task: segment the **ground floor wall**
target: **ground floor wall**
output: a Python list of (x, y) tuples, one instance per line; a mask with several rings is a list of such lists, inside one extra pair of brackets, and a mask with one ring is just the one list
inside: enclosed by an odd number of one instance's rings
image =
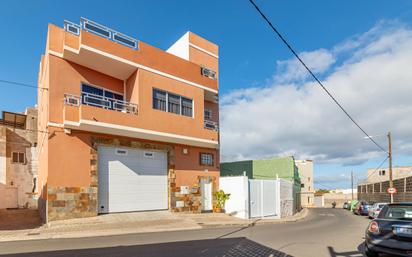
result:
[(218, 157), (213, 166), (202, 167), (198, 162), (192, 159), (198, 160), (200, 152), (210, 152), (217, 157), (219, 152), (215, 149), (205, 149), (189, 146), (184, 146), (126, 138), (122, 138), (106, 135), (95, 134), (73, 130), (69, 135), (62, 130), (56, 128), (52, 131), (54, 136), (48, 139), (48, 151), (47, 190), (46, 205), (43, 211), (47, 211), (47, 221), (74, 218), (96, 216), (98, 212), (98, 173), (99, 169), (98, 164), (99, 155), (98, 146), (127, 147), (131, 148), (161, 150), (167, 152), (168, 192), (169, 210), (177, 212), (200, 212), (202, 209), (200, 181), (207, 178), (212, 184), (213, 193), (218, 189), (219, 168)]

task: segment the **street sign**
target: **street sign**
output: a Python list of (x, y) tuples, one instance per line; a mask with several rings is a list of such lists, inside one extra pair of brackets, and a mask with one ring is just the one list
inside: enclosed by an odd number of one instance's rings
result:
[(393, 188), (388, 188), (387, 191), (387, 193), (392, 194), (396, 194), (397, 193), (397, 189), (392, 187)]

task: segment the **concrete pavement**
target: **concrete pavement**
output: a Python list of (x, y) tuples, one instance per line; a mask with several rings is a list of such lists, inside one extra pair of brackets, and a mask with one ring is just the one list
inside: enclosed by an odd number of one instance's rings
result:
[(348, 211), (341, 209), (310, 209), (307, 217), (301, 221), (281, 224), (264, 224), (260, 225), (221, 227), (193, 230), (156, 233), (146, 233), (99, 237), (21, 241), (0, 243), (0, 256), (21, 256), (25, 257), (44, 256), (120, 256), (151, 256), (155, 257), (162, 256), (220, 256), (291, 256), (318, 257), (327, 256), (331, 257), (340, 256), (360, 257), (363, 241), (364, 231), (369, 221), (367, 218), (353, 215)]
[(9, 219), (0, 220), (0, 242), (11, 241), (62, 238), (71, 238), (101, 236), (128, 234), (137, 233), (160, 232), (199, 229), (207, 227), (236, 226), (248, 226), (251, 224), (260, 224), (292, 222), (305, 217), (307, 213), (306, 208), (303, 211), (293, 216), (282, 219), (268, 219), (246, 220), (237, 218), (221, 213), (191, 214), (172, 213), (168, 211), (136, 212), (110, 214), (87, 218), (56, 221), (51, 222), (44, 226), (27, 229), (10, 229), (12, 224), (2, 230), (2, 223), (9, 223)]

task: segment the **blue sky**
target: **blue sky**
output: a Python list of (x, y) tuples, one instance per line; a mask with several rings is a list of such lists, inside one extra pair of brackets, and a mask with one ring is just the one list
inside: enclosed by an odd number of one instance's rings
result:
[[(0, 26), (2, 31), (0, 69), (0, 79), (16, 81), (36, 85), (40, 56), (44, 51), (47, 23), (52, 23), (62, 26), (64, 19), (76, 22), (82, 16), (106, 25), (133, 37), (163, 49), (167, 48), (188, 30), (192, 31), (220, 45), (220, 92), (221, 96), (237, 93), (241, 89), (278, 87), (272, 83), (274, 77), (279, 76), (280, 61), (289, 60), (292, 56), (263, 22), (247, 0), (225, 1), (74, 1), (67, 2), (55, 1), (3, 1), (0, 5)], [(360, 1), (269, 1), (257, 0), (258, 4), (289, 40), (299, 52), (311, 52), (321, 49), (333, 49), (350, 39), (366, 33), (383, 21), (395, 22), (395, 27), (408, 27), (412, 22), (412, 1), (405, 1)], [(365, 167), (374, 167), (383, 159), (382, 155), (372, 154), (368, 160), (343, 162), (333, 161), (323, 158), (316, 166), (316, 176), (323, 185), (331, 187), (347, 187), (349, 181), (336, 179), (343, 174), (348, 174), (352, 168), (358, 177), (364, 177)], [(23, 111), (26, 106), (36, 104), (36, 90), (0, 84), (0, 110)], [(240, 155), (246, 158), (289, 153), (316, 158), (316, 154), (299, 152), (296, 147), (292, 148), (276, 146), (277, 150), (267, 150), (256, 156), (247, 153)], [(326, 77), (348, 59), (346, 55), (353, 56), (354, 50), (340, 53), (333, 64), (319, 76)], [(404, 148), (400, 147), (395, 164), (401, 165), (412, 164), (405, 147), (409, 149), (403, 137)], [(363, 142), (362, 134), (350, 127), (351, 134), (356, 133), (361, 145), (354, 150), (365, 149), (372, 151), (373, 146), (367, 146), (367, 142)], [(379, 129), (371, 125), (372, 132), (383, 133), (392, 128), (387, 126)], [(328, 145), (336, 139), (332, 138), (326, 142), (311, 143)], [(331, 109), (339, 115), (333, 104), (329, 103)], [(295, 87), (303, 87), (303, 83), (296, 83)], [(386, 144), (385, 139), (380, 139), (381, 144)], [(233, 131), (229, 124), (226, 131)], [(222, 152), (230, 148), (224, 145)], [(357, 114), (358, 110), (352, 110), (349, 105), (349, 109)], [(226, 137), (222, 130), (222, 138)], [(358, 118), (364, 117), (359, 113)], [(352, 125), (346, 120), (348, 126)], [(321, 95), (321, 91), (316, 92)]]

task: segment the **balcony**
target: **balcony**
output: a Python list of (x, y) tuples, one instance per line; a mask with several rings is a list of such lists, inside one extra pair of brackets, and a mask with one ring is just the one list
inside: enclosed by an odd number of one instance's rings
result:
[(82, 97), (70, 94), (65, 94), (65, 99), (64, 101), (66, 105), (76, 106), (80, 106), (80, 104), (96, 107), (104, 109), (117, 111), (119, 112), (132, 114), (137, 115), (138, 113), (138, 105), (117, 99), (89, 93), (85, 93), (83, 92), (81, 96)]
[(210, 120), (206, 120), (205, 118), (204, 123), (204, 128), (216, 131), (219, 131), (218, 123)]

